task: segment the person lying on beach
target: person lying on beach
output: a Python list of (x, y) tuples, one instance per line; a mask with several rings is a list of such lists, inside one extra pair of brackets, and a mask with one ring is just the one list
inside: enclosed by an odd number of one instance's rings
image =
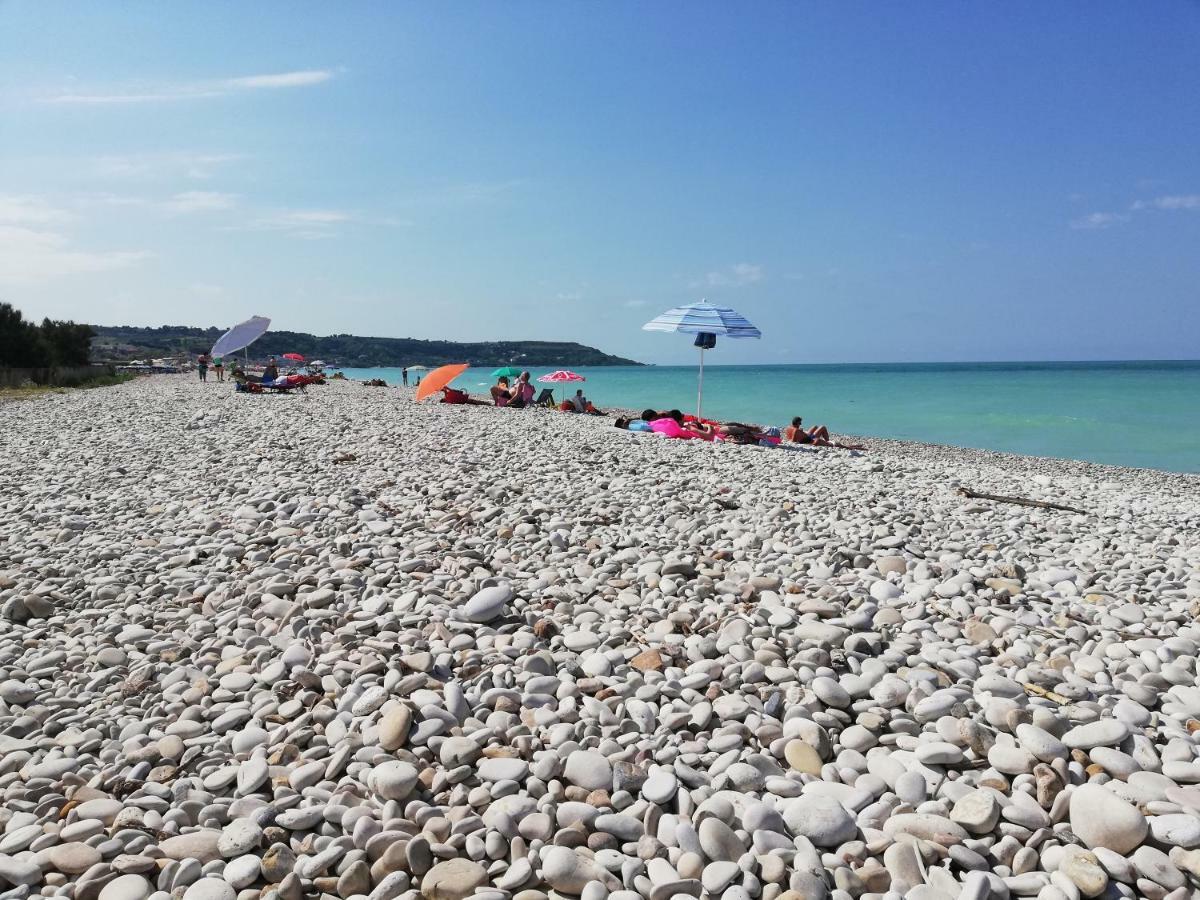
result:
[(822, 425), (813, 427), (806, 430), (803, 426), (802, 417), (794, 417), (790, 426), (783, 429), (783, 437), (785, 441), (802, 444), (810, 444), (814, 446), (830, 446), (852, 450), (866, 450), (865, 446), (831, 441), (828, 429)]
[(457, 405), (472, 405), (486, 406), (491, 405), (484, 401), (471, 398), (467, 392), (448, 387), (442, 389), (443, 396), (440, 401), (441, 403)]
[(625, 430), (637, 432), (646, 432), (651, 431), (649, 422), (641, 418), (618, 417), (614, 423), (615, 427)]
[(501, 376), (495, 385), (491, 386), (490, 393), (494, 403), (498, 407), (504, 407), (509, 405), (514, 393), (509, 389), (509, 385), (507, 377)]

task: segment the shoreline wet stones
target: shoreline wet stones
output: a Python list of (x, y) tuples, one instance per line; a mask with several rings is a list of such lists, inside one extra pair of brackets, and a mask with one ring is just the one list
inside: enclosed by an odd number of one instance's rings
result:
[[(619, 432), (603, 422), (560, 414), (411, 405), (403, 392), (334, 384), (300, 397), (249, 397), (170, 376), (0, 407), (0, 760), (0, 898), (298, 900), (302, 898), (732, 900), (1150, 897), (1200, 897), (1199, 627), (1200, 479), (878, 441), (865, 456), (700, 446)], [(954, 487), (1069, 501), (1094, 516), (1000, 506), (955, 495)]]

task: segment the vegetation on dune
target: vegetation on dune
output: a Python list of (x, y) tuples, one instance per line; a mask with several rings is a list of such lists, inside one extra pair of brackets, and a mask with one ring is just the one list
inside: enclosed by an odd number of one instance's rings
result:
[[(576, 343), (540, 341), (510, 341), (467, 343), (400, 338), (368, 337), (343, 334), (320, 336), (296, 332), (271, 330), (250, 347), (251, 357), (258, 358), (292, 352), (350, 367), (433, 365), (467, 361), (475, 365), (585, 366), (638, 365), (635, 361), (607, 354), (595, 348)], [(112, 360), (126, 360), (208, 352), (224, 329), (169, 326), (150, 328), (130, 326), (95, 326), (94, 357)]]
[(92, 326), (45, 318), (41, 325), (25, 320), (21, 312), (8, 303), (0, 302), (0, 367), (27, 368), (41, 368), (85, 366), (89, 364), (91, 342), (96, 334)]

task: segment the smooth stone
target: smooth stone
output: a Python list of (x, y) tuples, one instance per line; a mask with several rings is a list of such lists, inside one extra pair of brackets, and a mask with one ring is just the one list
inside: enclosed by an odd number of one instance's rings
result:
[(848, 811), (833, 798), (819, 795), (806, 795), (789, 801), (784, 810), (784, 820), (792, 835), (806, 838), (819, 847), (834, 847), (853, 839), (858, 833), (857, 825)]
[(555, 890), (566, 894), (579, 895), (589, 881), (599, 881), (615, 890), (620, 886), (616, 879), (593, 859), (582, 855), (572, 848), (559, 846), (551, 846), (543, 850), (541, 861), (542, 876), (548, 885)]
[(183, 895), (183, 900), (236, 900), (236, 891), (222, 879), (203, 877), (189, 885)]
[(576, 750), (569, 754), (564, 765), (564, 776), (570, 783), (589, 790), (604, 789), (611, 789), (613, 781), (612, 769), (608, 760), (600, 754), (592, 751)]
[(1100, 720), (1077, 726), (1069, 730), (1062, 736), (1061, 741), (1068, 749), (1087, 750), (1101, 746), (1115, 746), (1125, 740), (1130, 734), (1128, 725), (1116, 719), (1098, 719)]
[(1167, 846), (1177, 846), (1187, 850), (1200, 847), (1200, 818), (1194, 815), (1182, 813), (1149, 817), (1147, 821), (1150, 831), (1155, 840)]
[(1103, 893), (1109, 882), (1109, 877), (1095, 854), (1076, 845), (1070, 844), (1063, 847), (1063, 853), (1058, 868), (1077, 888), (1084, 897), (1096, 897)]
[(386, 800), (404, 800), (409, 796), (417, 785), (418, 773), (415, 767), (406, 762), (391, 760), (376, 766), (371, 772), (369, 783), (372, 790)]
[(139, 874), (123, 874), (105, 884), (98, 894), (98, 900), (146, 900), (154, 889), (146, 878)]
[(784, 750), (785, 759), (793, 770), (806, 774), (815, 775), (820, 775), (823, 764), (820, 756), (814, 747), (804, 740), (794, 739), (787, 743)]
[(1089, 848), (1104, 847), (1120, 854), (1128, 854), (1142, 843), (1148, 831), (1148, 822), (1140, 811), (1105, 788), (1094, 784), (1088, 783), (1075, 788), (1070, 795), (1069, 812), (1071, 829)]
[(213, 829), (204, 829), (161, 840), (158, 847), (166, 858), (176, 860), (195, 859), (204, 864), (221, 858), (219, 843), (221, 832)]
[(473, 595), (461, 609), (461, 617), (467, 621), (479, 624), (485, 624), (500, 616), (503, 612), (505, 606), (513, 596), (513, 589), (509, 586), (504, 584), (484, 588)]
[(470, 895), (487, 880), (487, 871), (477, 862), (466, 859), (451, 859), (436, 864), (421, 877), (421, 893), (425, 900), (461, 900)]

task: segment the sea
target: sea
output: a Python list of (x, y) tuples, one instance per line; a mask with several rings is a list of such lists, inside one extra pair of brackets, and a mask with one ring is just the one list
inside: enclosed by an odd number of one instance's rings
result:
[[(728, 366), (704, 367), (703, 414), (714, 419), (781, 425), (800, 414), (806, 426), (823, 424), (836, 433), (899, 439), (1185, 473), (1200, 473), (1200, 360), (1178, 361), (960, 363)], [(559, 397), (580, 387), (597, 407), (678, 409), (694, 413), (697, 399), (697, 367), (649, 366), (645, 367), (586, 367), (573, 370), (587, 379), (583, 384), (557, 385)], [(492, 367), (467, 370), (454, 385), (486, 398)], [(382, 378), (390, 384), (400, 384), (399, 368), (343, 369), (351, 379)], [(532, 369), (535, 379), (548, 370)]]

